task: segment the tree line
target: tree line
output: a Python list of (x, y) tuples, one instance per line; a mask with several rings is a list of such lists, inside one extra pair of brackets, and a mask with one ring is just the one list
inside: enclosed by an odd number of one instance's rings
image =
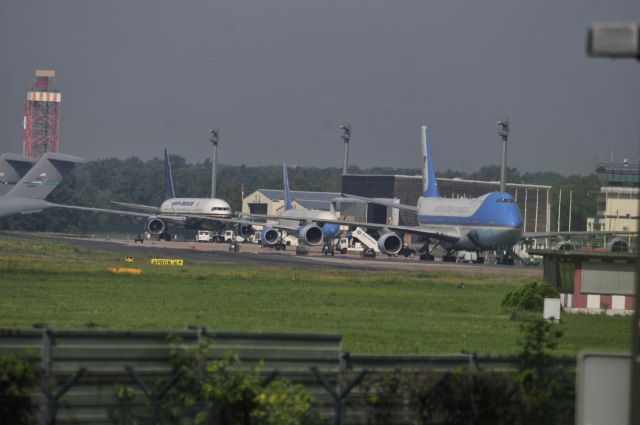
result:
[[(49, 200), (56, 203), (105, 208), (114, 208), (113, 201), (159, 206), (166, 197), (166, 189), (163, 160), (156, 158), (144, 161), (136, 157), (125, 159), (110, 158), (92, 161), (75, 169), (50, 195)], [(552, 186), (551, 205), (551, 217), (552, 229), (556, 230), (559, 188), (563, 190), (561, 229), (566, 231), (568, 223), (568, 191), (573, 190), (572, 221), (572, 230), (586, 230), (586, 217), (596, 214), (596, 193), (600, 186), (597, 175), (582, 176), (576, 175), (566, 176), (553, 172), (520, 173), (516, 168), (508, 168), (508, 182), (547, 185)], [(58, 209), (52, 209), (42, 213), (10, 218), (0, 220), (0, 229), (69, 232), (85, 232), (106, 227), (115, 228), (120, 226), (128, 228), (137, 223), (135, 219), (110, 215)], [(217, 197), (227, 200), (235, 211), (241, 209), (242, 193), (247, 195), (258, 189), (282, 189), (282, 166), (246, 166), (218, 165)], [(170, 155), (175, 191), (177, 197), (209, 197), (211, 184), (211, 163), (208, 158), (204, 162), (192, 164), (179, 155)], [(289, 171), (290, 187), (294, 190), (340, 192), (342, 168), (292, 167)], [(492, 181), (500, 180), (500, 166), (490, 165), (469, 173), (449, 170), (436, 174), (439, 177)], [(353, 174), (387, 174), (420, 175), (421, 169), (378, 167), (366, 169), (351, 165), (349, 172)]]

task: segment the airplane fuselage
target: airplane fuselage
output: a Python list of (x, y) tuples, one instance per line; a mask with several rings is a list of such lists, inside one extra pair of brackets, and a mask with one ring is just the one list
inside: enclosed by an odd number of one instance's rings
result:
[(511, 247), (521, 239), (523, 222), (519, 209), (512, 196), (504, 192), (493, 192), (476, 198), (460, 198), (456, 199), (433, 197), (420, 197), (418, 201), (418, 210), (417, 219), (420, 227), (427, 228), (431, 230), (459, 234), (460, 238), (454, 242), (443, 240), (440, 245), (445, 249), (464, 250), (491, 250)]
[(173, 215), (184, 214), (200, 215), (217, 218), (230, 218), (232, 213), (230, 205), (225, 200), (214, 198), (172, 198), (164, 201), (160, 207), (161, 214)]
[(50, 207), (49, 202), (41, 199), (37, 199), (22, 197), (12, 197), (4, 196), (0, 198), (0, 218), (7, 217), (19, 214), (28, 214), (40, 212), (44, 209)]

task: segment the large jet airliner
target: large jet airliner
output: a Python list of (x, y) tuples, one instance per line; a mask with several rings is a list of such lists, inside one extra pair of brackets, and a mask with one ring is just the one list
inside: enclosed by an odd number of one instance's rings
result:
[[(284, 247), (282, 244), (282, 233), (285, 232), (297, 235), (298, 239), (306, 245), (315, 246), (319, 245), (327, 241), (330, 243), (339, 231), (339, 224), (326, 221), (338, 221), (337, 217), (332, 212), (313, 209), (309, 210), (296, 210), (293, 206), (289, 185), (287, 168), (286, 164), (283, 164), (283, 180), (285, 199), (284, 210), (278, 216), (269, 216), (251, 215), (248, 217), (257, 218), (277, 218), (277, 224), (268, 224), (264, 226), (261, 235), (262, 244), (267, 246)], [(315, 221), (325, 221), (321, 226), (315, 223)], [(327, 252), (332, 252), (331, 248)], [(290, 220), (289, 217), (295, 217)]]
[(14, 215), (36, 213), (48, 208), (58, 206), (45, 200), (50, 193), (77, 164), (85, 162), (80, 158), (69, 155), (57, 153), (46, 153), (31, 167), (34, 160), (19, 155), (3, 154), (0, 158), (0, 187), (10, 189), (0, 195), (0, 217), (8, 217)]
[(165, 175), (167, 187), (166, 199), (159, 207), (121, 202), (112, 203), (128, 208), (140, 210), (141, 212), (66, 205), (57, 205), (58, 207), (104, 213), (135, 217), (145, 220), (145, 230), (151, 234), (156, 235), (161, 239), (170, 240), (171, 236), (167, 229), (169, 225), (193, 229), (213, 229), (219, 226), (221, 222), (227, 222), (232, 214), (231, 206), (225, 201), (217, 198), (176, 198), (175, 193), (171, 168), (168, 157), (167, 151), (165, 148)]
[(377, 230), (379, 234), (378, 247), (384, 254), (395, 255), (404, 247), (400, 234), (408, 233), (427, 237), (422, 253), (421, 260), (433, 260), (432, 250), (438, 245), (447, 251), (443, 257), (443, 261), (455, 261), (455, 251), (461, 250), (478, 252), (486, 250), (509, 250), (521, 239), (523, 222), (519, 209), (511, 194), (504, 192), (492, 192), (476, 198), (459, 199), (441, 198), (439, 194), (432, 159), (427, 127), (422, 126), (423, 179), (423, 193), (419, 198), (416, 206), (399, 204), (350, 195), (344, 195), (386, 206), (411, 211), (417, 215), (418, 226), (406, 226), (332, 220), (313, 220), (320, 225), (331, 223), (363, 227)]

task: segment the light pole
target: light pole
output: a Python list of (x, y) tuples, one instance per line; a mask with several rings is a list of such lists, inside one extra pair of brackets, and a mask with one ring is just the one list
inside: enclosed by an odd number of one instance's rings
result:
[(348, 122), (339, 126), (342, 131), (342, 139), (344, 143), (343, 169), (343, 175), (347, 175), (348, 165), (349, 145), (351, 134), (351, 126)]
[(212, 199), (216, 197), (216, 182), (217, 160), (217, 149), (218, 145), (219, 137), (218, 129), (210, 129), (210, 141), (213, 145), (212, 164), (211, 190), (211, 197)]
[(506, 171), (507, 143), (509, 132), (510, 126), (509, 119), (505, 118), (497, 121), (498, 128), (498, 135), (501, 136), (502, 144), (501, 166), (500, 185), (500, 191), (505, 193), (506, 187)]

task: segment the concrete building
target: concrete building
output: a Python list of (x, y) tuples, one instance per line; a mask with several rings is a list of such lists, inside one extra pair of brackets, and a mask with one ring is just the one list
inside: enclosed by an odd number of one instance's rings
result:
[(596, 164), (596, 173), (603, 184), (598, 195), (596, 216), (587, 218), (587, 231), (638, 232), (638, 225), (640, 202), (640, 165), (631, 165), (626, 162), (622, 164)]
[[(271, 189), (258, 189), (244, 198), (242, 202), (242, 212), (245, 213), (271, 215), (279, 214), (284, 208), (284, 191)], [(332, 200), (341, 196), (341, 193), (331, 192), (291, 191), (292, 202), (295, 209), (314, 209), (335, 212)]]

